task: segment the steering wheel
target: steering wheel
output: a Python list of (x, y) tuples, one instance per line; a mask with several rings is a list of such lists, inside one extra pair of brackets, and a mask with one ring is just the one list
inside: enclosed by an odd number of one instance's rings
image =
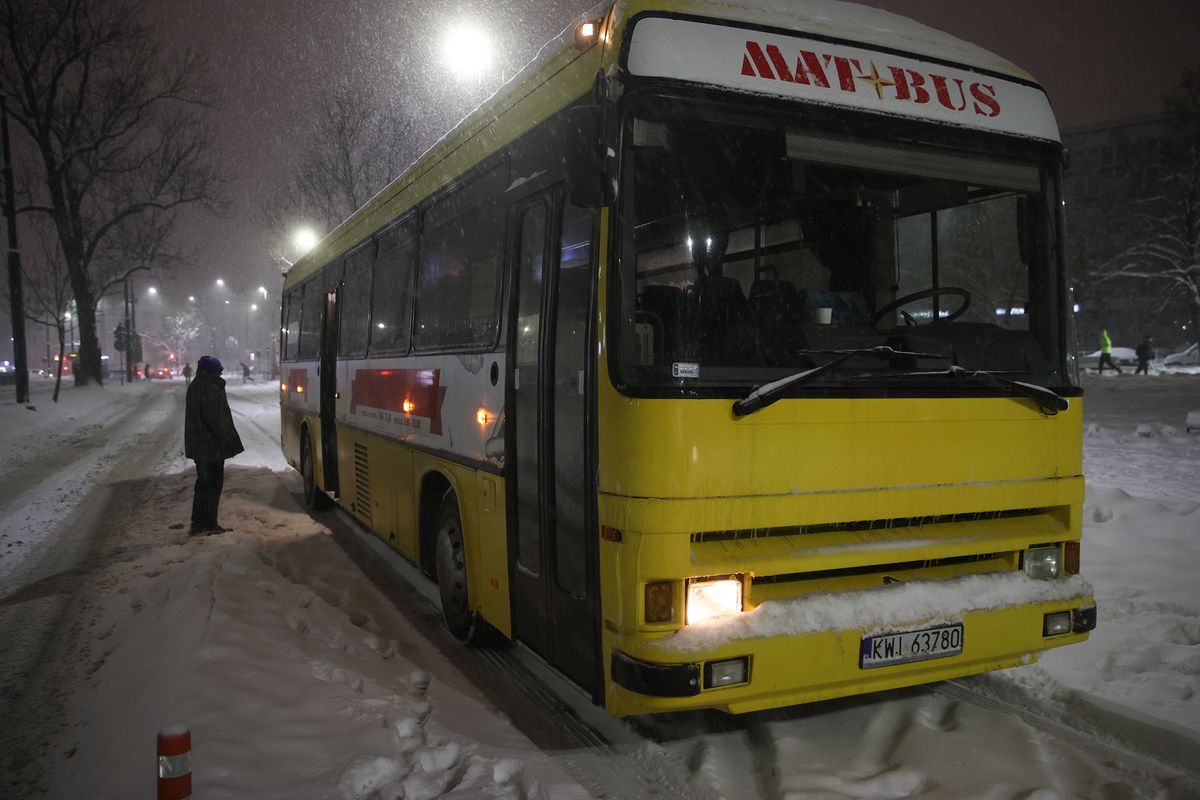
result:
[[(888, 313), (919, 300), (945, 296), (955, 296), (961, 299), (961, 305), (952, 313), (945, 317), (939, 317), (932, 320), (930, 324), (942, 322), (951, 322), (959, 317), (968, 310), (971, 301), (970, 294), (967, 290), (955, 287), (931, 287), (931, 288), (912, 293), (901, 297), (877, 310), (872, 317), (870, 323), (873, 328), (877, 328), (878, 324)], [(913, 316), (906, 311), (900, 310), (907, 325), (914, 326), (918, 324)]]

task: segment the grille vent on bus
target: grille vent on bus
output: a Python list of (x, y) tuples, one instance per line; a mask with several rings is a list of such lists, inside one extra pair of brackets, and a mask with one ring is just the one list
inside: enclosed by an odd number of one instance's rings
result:
[(353, 510), (363, 522), (369, 526), (372, 522), (372, 504), (370, 490), (368, 450), (366, 445), (355, 442), (354, 447), (354, 465), (355, 497), (353, 505)]
[(751, 539), (773, 536), (787, 536), (839, 532), (884, 530), (934, 524), (982, 521), (1035, 515), (1043, 512), (1038, 509), (1015, 509), (997, 511), (975, 512), (919, 517), (854, 521), (809, 525), (790, 526), (771, 528), (717, 531), (693, 533), (690, 539), (694, 543)]
[(790, 582), (800, 580), (814, 580), (833, 579), (893, 572), (912, 571), (947, 566), (979, 563), (1001, 558), (1002, 554), (988, 553), (927, 560), (891, 563), (884, 565), (871, 565), (857, 567), (775, 575), (752, 576), (753, 585), (764, 585)]

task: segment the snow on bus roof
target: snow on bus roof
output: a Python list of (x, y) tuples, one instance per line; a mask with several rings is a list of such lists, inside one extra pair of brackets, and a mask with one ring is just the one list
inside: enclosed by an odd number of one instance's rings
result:
[(739, 0), (735, 2), (709, 2), (699, 0), (685, 4), (697, 14), (786, 29), (925, 56), (929, 58), (970, 66), (1026, 80), (1034, 80), (1029, 73), (995, 53), (912, 19), (881, 9), (841, 0)]

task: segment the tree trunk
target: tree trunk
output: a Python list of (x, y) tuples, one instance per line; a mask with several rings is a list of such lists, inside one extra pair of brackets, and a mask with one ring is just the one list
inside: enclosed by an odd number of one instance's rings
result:
[(1200, 299), (1194, 293), (1189, 299), (1189, 305), (1191, 313), (1191, 330), (1192, 334), (1191, 338), (1198, 346), (1198, 350), (1200, 350)]
[(85, 385), (93, 382), (100, 386), (103, 382), (101, 352), (96, 326), (96, 300), (85, 275), (82, 279), (83, 287), (82, 291), (73, 277), (72, 282), (75, 286), (74, 296), (76, 301), (78, 327), (80, 340), (76, 370), (76, 385)]
[(53, 393), (53, 402), (58, 403), (59, 397), (63, 367), (67, 354), (65, 347), (65, 328), (60, 317), (56, 328), (58, 336), (58, 342), (59, 346), (58, 350), (59, 356), (57, 363), (54, 392)]

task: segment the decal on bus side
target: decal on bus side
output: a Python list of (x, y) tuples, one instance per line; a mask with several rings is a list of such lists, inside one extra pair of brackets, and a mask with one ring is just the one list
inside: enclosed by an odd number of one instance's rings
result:
[(380, 411), (391, 412), (407, 417), (414, 417), (429, 419), (429, 434), (441, 436), (442, 432), (442, 409), (447, 387), (439, 384), (441, 369), (429, 369), (357, 369), (353, 379), (349, 412), (355, 414), (360, 406)]

